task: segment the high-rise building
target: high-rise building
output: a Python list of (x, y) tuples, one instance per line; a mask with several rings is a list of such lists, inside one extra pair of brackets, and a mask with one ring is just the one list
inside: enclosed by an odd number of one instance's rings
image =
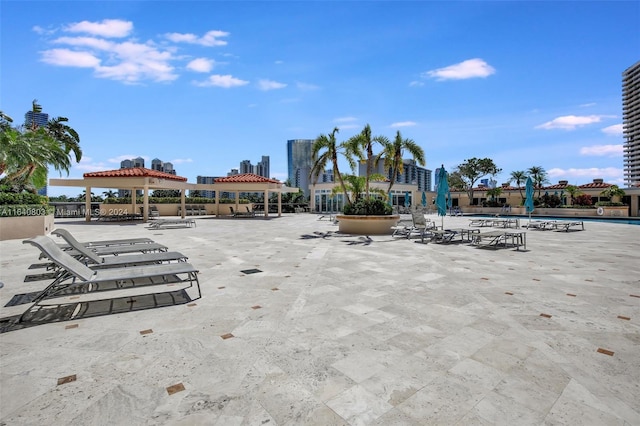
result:
[(300, 188), (305, 194), (305, 196), (309, 196), (309, 173), (313, 165), (312, 151), (312, 147), (314, 140), (308, 139), (295, 139), (287, 141), (288, 173), (288, 177), (291, 186)]
[[(173, 167), (172, 163), (168, 162), (163, 162), (157, 158), (154, 158), (151, 163), (151, 169), (174, 175), (176, 175), (176, 172)], [(120, 169), (126, 168), (145, 167), (145, 161), (142, 157), (138, 157), (133, 159), (126, 159), (120, 162)], [(130, 191), (128, 190), (118, 189), (118, 197), (126, 197), (130, 195)], [(136, 190), (137, 195), (142, 194), (142, 190)]]
[[(410, 159), (403, 159), (403, 173), (396, 176), (395, 182), (401, 184), (408, 184), (417, 185), (419, 191), (431, 191), (432, 183), (432, 171), (428, 169), (418, 166), (414, 160)], [(381, 174), (390, 178), (391, 176), (391, 170), (385, 170), (383, 163), (385, 159), (381, 159), (378, 164), (377, 168), (374, 168), (373, 173)], [(366, 162), (360, 162), (358, 172), (360, 176), (366, 175)]]
[(262, 156), (262, 158), (260, 162), (255, 166), (255, 174), (256, 174), (263, 177), (269, 178), (270, 176), (270, 161), (269, 156)]
[(28, 111), (25, 115), (25, 127), (32, 127), (33, 123), (38, 127), (46, 126), (48, 122), (48, 114), (39, 112)]
[[(217, 177), (209, 176), (197, 176), (197, 183), (200, 184), (214, 184)], [(201, 191), (200, 192), (201, 196), (207, 198), (211, 198), (211, 199), (215, 198), (215, 191), (209, 190), (203, 190)]]
[(630, 187), (640, 182), (640, 60), (624, 71), (622, 75), (623, 103), (623, 131), (625, 140), (624, 147), (624, 177), (626, 186)]
[(240, 165), (239, 170), (241, 174), (252, 173), (254, 173), (254, 167), (249, 160), (244, 160), (240, 162)]

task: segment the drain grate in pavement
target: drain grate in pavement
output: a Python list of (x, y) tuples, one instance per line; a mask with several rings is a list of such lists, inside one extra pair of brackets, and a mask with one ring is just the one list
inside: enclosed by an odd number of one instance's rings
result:
[(24, 304), (31, 303), (41, 292), (39, 291), (14, 295), (12, 298), (5, 306), (6, 307), (14, 306)]
[(262, 272), (261, 270), (257, 269), (248, 269), (239, 271), (245, 274), (253, 274)]

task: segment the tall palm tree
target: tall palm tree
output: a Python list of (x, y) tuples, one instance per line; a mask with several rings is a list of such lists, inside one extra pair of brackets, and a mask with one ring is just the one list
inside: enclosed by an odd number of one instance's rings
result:
[(527, 176), (525, 172), (523, 171), (512, 171), (510, 175), (510, 178), (509, 183), (511, 183), (511, 181), (515, 181), (515, 182), (518, 187), (519, 192), (521, 197), (521, 203), (522, 205), (524, 201), (524, 197), (522, 191), (522, 185), (526, 182)]
[(399, 130), (397, 132), (394, 141), (384, 145), (383, 152), (385, 169), (390, 170), (390, 181), (387, 191), (388, 195), (396, 181), (398, 175), (402, 175), (404, 171), (403, 156), (405, 149), (419, 165), (424, 166), (425, 164), (425, 157), (423, 149), (414, 141), (411, 139), (403, 139)]
[(69, 121), (67, 117), (58, 117), (51, 120), (47, 123), (46, 129), (52, 138), (62, 145), (67, 154), (73, 152), (77, 163), (80, 161), (82, 156), (82, 151), (79, 144), (80, 140), (78, 133), (72, 128), (65, 123)]
[[(74, 152), (76, 161), (80, 161), (82, 154), (79, 144), (79, 137), (76, 131), (64, 123), (69, 120), (64, 117), (59, 117), (48, 122), (46, 126), (39, 126), (35, 119), (20, 128), (11, 127), (11, 118), (0, 112), (1, 133), (2, 145), (0, 149), (0, 173), (6, 173), (2, 183), (11, 185), (12, 189), (19, 192), (26, 189), (34, 193), (38, 187), (46, 186), (48, 166), (60, 172), (64, 171), (68, 173), (71, 165), (70, 151)], [(42, 113), (42, 107), (36, 100), (32, 100), (32, 113)]]
[(385, 136), (372, 136), (371, 126), (368, 123), (361, 132), (361, 133), (350, 138), (346, 143), (346, 149), (349, 155), (357, 158), (361, 162), (366, 162), (365, 189), (366, 198), (369, 199), (370, 189), (370, 177), (373, 173), (373, 168), (377, 166), (381, 155), (374, 156), (373, 149), (374, 144), (377, 143), (384, 146), (390, 143)]
[(44, 129), (38, 128), (34, 131), (30, 131), (23, 134), (13, 129), (3, 132), (2, 145), (0, 152), (0, 170), (6, 174), (2, 181), (11, 185), (17, 193), (25, 189), (35, 193), (38, 188), (46, 185), (47, 167), (51, 166), (58, 171), (68, 171), (71, 166), (69, 156), (57, 142), (50, 137)]
[[(326, 135), (321, 135), (317, 137), (312, 146), (312, 157), (314, 162), (310, 172), (310, 178), (314, 186), (319, 176), (326, 168), (328, 164), (332, 164), (334, 178), (337, 179), (344, 194), (346, 204), (350, 203), (348, 192), (338, 166), (338, 156), (341, 150), (345, 149), (344, 144), (338, 144), (336, 140), (336, 133), (340, 132), (336, 126), (332, 132)], [(347, 160), (352, 168), (356, 166), (349, 152), (345, 152), (344, 156)]]
[(543, 167), (539, 166), (531, 166), (527, 171), (531, 177), (535, 185), (538, 189), (538, 199), (541, 195), (542, 185), (548, 182), (547, 173)]

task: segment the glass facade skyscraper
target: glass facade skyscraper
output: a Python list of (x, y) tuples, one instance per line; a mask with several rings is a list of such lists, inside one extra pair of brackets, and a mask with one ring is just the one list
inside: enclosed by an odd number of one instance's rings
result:
[(308, 139), (295, 139), (287, 141), (288, 173), (288, 177), (291, 186), (300, 188), (305, 194), (305, 196), (309, 196), (309, 173), (313, 165), (312, 152), (312, 147), (314, 140)]

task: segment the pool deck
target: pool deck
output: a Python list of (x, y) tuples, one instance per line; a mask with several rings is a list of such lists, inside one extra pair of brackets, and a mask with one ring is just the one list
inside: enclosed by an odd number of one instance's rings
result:
[[(74, 219), (56, 219), (56, 227), (68, 229), (79, 241), (140, 237), (148, 237), (188, 256), (199, 271), (203, 297), (188, 304), (46, 324), (0, 334), (0, 425), (435, 425), (640, 425), (640, 226), (586, 222), (584, 231), (563, 232), (527, 230), (527, 250), (477, 248), (464, 243), (436, 244), (381, 236), (363, 237), (337, 234), (337, 226), (312, 214), (287, 214), (280, 218), (220, 219), (199, 216), (196, 227), (148, 229), (146, 223), (86, 222)], [(22, 313), (29, 305), (4, 307), (14, 295), (42, 290), (48, 281), (23, 282), (31, 264), (39, 263), (37, 249), (18, 240), (0, 241), (1, 318)], [(445, 228), (468, 227), (469, 217), (444, 217)]]

